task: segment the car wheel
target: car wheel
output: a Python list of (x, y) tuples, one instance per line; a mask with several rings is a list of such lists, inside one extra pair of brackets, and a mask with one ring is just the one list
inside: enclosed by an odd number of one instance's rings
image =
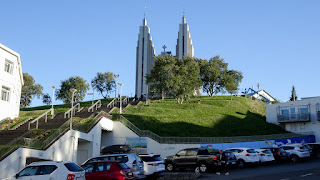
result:
[(170, 172), (174, 170), (174, 166), (172, 162), (168, 162), (166, 165), (166, 170)]
[(203, 173), (207, 172), (208, 168), (207, 164), (202, 162), (199, 164), (199, 170), (202, 174)]
[(291, 161), (294, 163), (296, 163), (298, 160), (298, 156), (296, 155), (292, 155), (291, 157)]
[(245, 165), (245, 161), (240, 159), (238, 162), (238, 168), (243, 168)]

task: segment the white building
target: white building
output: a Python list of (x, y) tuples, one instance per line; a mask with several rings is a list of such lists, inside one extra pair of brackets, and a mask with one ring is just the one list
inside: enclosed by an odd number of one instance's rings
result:
[(186, 22), (186, 20), (184, 16), (183, 16), (182, 20), (182, 24), (179, 25), (179, 29), (177, 42), (176, 49), (176, 57), (180, 58), (178, 59), (183, 59), (183, 55), (184, 56), (194, 57), (194, 50), (192, 42), (191, 35), (189, 30), (189, 26)]
[(311, 134), (315, 135), (316, 141), (320, 143), (320, 97), (314, 97), (310, 98), (304, 98), (298, 101), (291, 101), (283, 103), (268, 105), (266, 107), (266, 118), (267, 122), (283, 126), (286, 130), (294, 133), (307, 134)]
[(6, 118), (14, 118), (19, 116), (20, 99), (21, 95), (21, 91), (23, 84), (23, 76), (21, 66), (20, 55), (12, 50), (1, 44), (0, 45), (0, 92), (1, 90), (0, 97), (0, 122)]
[(271, 103), (275, 101), (276, 99), (273, 97), (268, 93), (264, 90), (260, 90), (260, 92), (259, 90), (257, 95), (256, 93), (251, 96), (255, 97), (257, 99), (263, 99), (263, 97), (264, 97), (270, 101)]
[(146, 75), (150, 74), (152, 67), (153, 69), (155, 52), (154, 49), (154, 45), (152, 41), (152, 37), (150, 34), (150, 29), (147, 25), (147, 22), (145, 18), (143, 20), (143, 24), (144, 25), (140, 26), (138, 40), (136, 55), (136, 77), (135, 96), (140, 97), (142, 93), (145, 96), (147, 93)]

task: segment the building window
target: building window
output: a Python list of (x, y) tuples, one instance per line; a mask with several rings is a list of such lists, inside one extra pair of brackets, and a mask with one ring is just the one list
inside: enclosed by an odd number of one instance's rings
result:
[(10, 88), (3, 86), (2, 85), (1, 94), (1, 100), (6, 101), (8, 101), (9, 103), (10, 95)]
[(14, 65), (13, 62), (9, 61), (10, 60), (5, 60), (5, 67), (4, 71), (9, 73), (12, 74), (13, 73), (13, 69)]

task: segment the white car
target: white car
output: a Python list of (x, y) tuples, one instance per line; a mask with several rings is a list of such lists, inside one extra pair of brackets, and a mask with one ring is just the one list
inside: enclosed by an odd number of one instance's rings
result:
[(275, 161), (275, 159), (272, 152), (268, 149), (255, 149), (259, 155), (258, 155), (261, 163), (262, 162), (271, 162)]
[(233, 152), (237, 159), (237, 163), (239, 168), (243, 168), (247, 163), (258, 164), (260, 160), (259, 159), (258, 154), (254, 149), (250, 148), (230, 148), (225, 150), (225, 151), (229, 151)]
[(165, 172), (165, 168), (164, 161), (160, 156), (159, 154), (139, 154), (139, 157), (143, 160), (144, 164), (144, 166), (145, 174), (148, 176), (164, 176)]
[(310, 153), (306, 146), (301, 144), (287, 144), (282, 146), (282, 148), (286, 151), (287, 155), (287, 157), (289, 157), (292, 162), (296, 162), (300, 159), (308, 158), (310, 157)]
[(27, 166), (18, 173), (13, 177), (12, 178), (8, 178), (5, 180), (12, 180), (16, 179), (23, 180), (85, 180), (85, 171), (76, 164), (71, 162), (53, 161), (42, 161), (38, 162), (34, 162)]
[(83, 165), (86, 163), (90, 162), (101, 161), (120, 161), (126, 164), (132, 171), (133, 175), (135, 178), (136, 179), (144, 179), (146, 176), (144, 172), (144, 164), (140, 157), (138, 156), (134, 153), (125, 153), (121, 154), (114, 154), (102, 155), (98, 157), (94, 157), (89, 159), (82, 164)]

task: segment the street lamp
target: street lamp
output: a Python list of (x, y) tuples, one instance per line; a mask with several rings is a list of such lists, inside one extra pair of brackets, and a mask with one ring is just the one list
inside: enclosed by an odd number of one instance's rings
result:
[(118, 83), (118, 84), (120, 87), (120, 115), (122, 112), (122, 89), (123, 83)]
[(116, 82), (118, 77), (120, 76), (118, 75), (114, 75), (115, 81), (115, 98), (117, 98), (117, 82)]
[(51, 114), (53, 118), (54, 112), (54, 108), (53, 110), (54, 106), (54, 91), (56, 87), (57, 86), (52, 86), (53, 90), (52, 101), (52, 107)]
[(70, 90), (72, 93), (72, 103), (71, 101), (72, 107), (71, 113), (70, 126), (70, 130), (72, 130), (72, 124), (73, 110), (74, 112), (73, 108), (74, 94), (77, 90), (78, 89), (71, 88)]

